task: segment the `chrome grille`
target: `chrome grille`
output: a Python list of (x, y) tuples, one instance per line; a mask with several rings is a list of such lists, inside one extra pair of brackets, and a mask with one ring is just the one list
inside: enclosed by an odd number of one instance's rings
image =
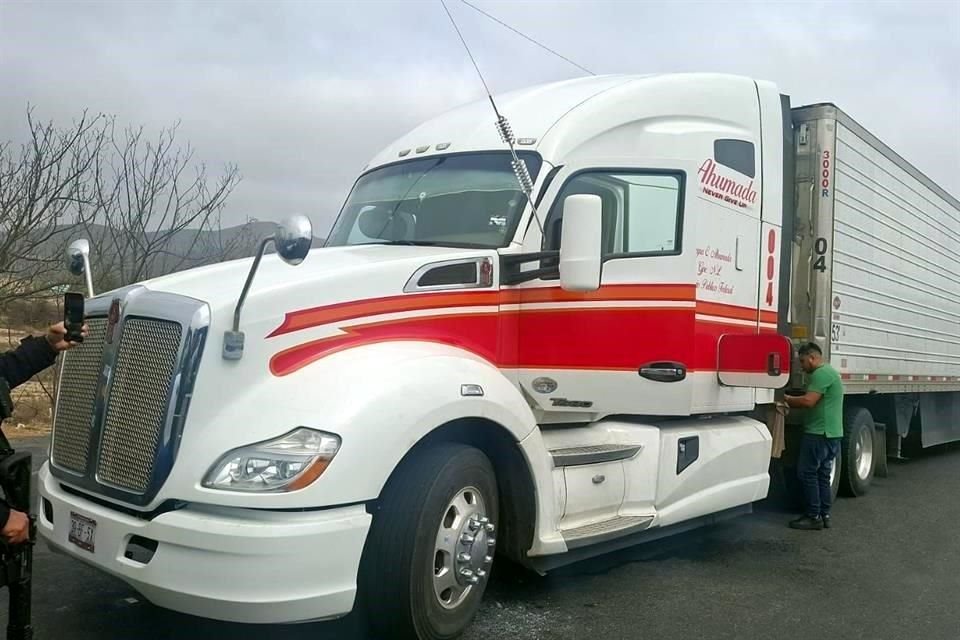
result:
[(59, 382), (59, 395), (55, 418), (52, 457), (54, 464), (66, 470), (82, 473), (86, 470), (90, 453), (89, 448), (94, 408), (100, 375), (106, 325), (106, 318), (90, 318), (86, 321), (88, 334), (83, 343), (65, 354), (62, 372)]
[(102, 433), (96, 478), (102, 483), (141, 494), (147, 490), (151, 480), (158, 447), (166, 420), (171, 388), (181, 341), (182, 328), (179, 323), (156, 319), (128, 318), (123, 325)]

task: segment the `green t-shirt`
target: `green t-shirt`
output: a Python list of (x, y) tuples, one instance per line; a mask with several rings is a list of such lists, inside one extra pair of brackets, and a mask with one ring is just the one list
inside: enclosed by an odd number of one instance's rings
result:
[(828, 364), (823, 364), (811, 373), (807, 390), (821, 394), (821, 398), (814, 407), (807, 410), (805, 418), (805, 432), (809, 434), (824, 435), (828, 438), (839, 438), (843, 436), (843, 388), (840, 376), (836, 370)]

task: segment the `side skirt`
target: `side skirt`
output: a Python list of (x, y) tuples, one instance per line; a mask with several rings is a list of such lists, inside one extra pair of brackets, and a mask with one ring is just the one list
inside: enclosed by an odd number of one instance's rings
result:
[(597, 544), (574, 549), (565, 553), (547, 556), (528, 557), (524, 564), (531, 569), (543, 575), (552, 570), (598, 556), (696, 529), (701, 527), (719, 523), (739, 516), (753, 513), (752, 504), (747, 504), (679, 523), (666, 527), (655, 527)]

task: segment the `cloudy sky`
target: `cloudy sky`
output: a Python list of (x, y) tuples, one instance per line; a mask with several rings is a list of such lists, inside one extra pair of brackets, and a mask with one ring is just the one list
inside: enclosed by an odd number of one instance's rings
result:
[[(310, 215), (318, 235), (327, 231), (359, 170), (377, 150), (424, 119), (484, 94), (438, 0), (270, 2), (150, 2), (139, 0), (105, 2), (0, 0), (0, 139), (22, 139), (26, 104), (33, 104), (39, 117), (67, 123), (85, 108), (117, 115), (120, 122), (158, 127), (181, 121), (180, 135), (213, 170), (229, 161), (238, 165), (244, 179), (229, 200), (225, 221), (235, 223), (250, 217), (275, 220), (294, 212)], [(715, 71), (745, 74), (777, 82), (796, 104), (834, 101), (954, 195), (960, 196), (960, 1), (809, 3), (473, 0), (475, 4), (597, 73), (649, 73), (679, 71)], [(583, 74), (485, 18), (457, 0), (448, 0), (494, 92)]]

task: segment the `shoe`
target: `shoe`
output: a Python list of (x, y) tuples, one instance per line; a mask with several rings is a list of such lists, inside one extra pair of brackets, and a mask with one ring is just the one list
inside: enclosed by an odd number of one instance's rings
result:
[(822, 514), (821, 519), (823, 526), (824, 529), (827, 529), (831, 527), (831, 517), (828, 513), (827, 515), (823, 515)]
[(789, 527), (794, 529), (803, 530), (820, 530), (824, 528), (824, 521), (819, 517), (803, 516), (790, 522)]

